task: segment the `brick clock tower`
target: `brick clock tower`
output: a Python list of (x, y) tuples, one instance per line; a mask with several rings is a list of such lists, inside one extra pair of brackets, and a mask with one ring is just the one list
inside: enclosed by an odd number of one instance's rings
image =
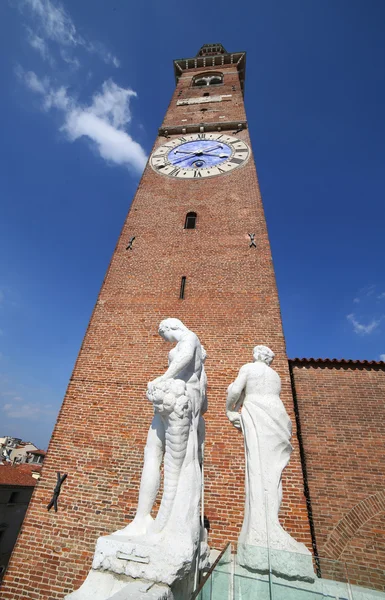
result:
[[(48, 450), (41, 481), (36, 488), (3, 584), (2, 599), (61, 599), (82, 584), (90, 568), (96, 539), (125, 526), (135, 515), (145, 440), (153, 409), (145, 397), (146, 383), (167, 369), (167, 347), (156, 331), (162, 318), (177, 317), (199, 336), (207, 351), (208, 407), (206, 418), (205, 479), (205, 513), (211, 547), (221, 549), (227, 541), (236, 541), (242, 524), (244, 504), (244, 452), (242, 435), (227, 421), (225, 409), (226, 390), (243, 364), (252, 360), (253, 345), (268, 344), (276, 354), (274, 366), (282, 378), (282, 398), (293, 423), (294, 452), (284, 474), (281, 522), (289, 533), (312, 549), (299, 449), (296, 436), (292, 392), (273, 265), (244, 106), (245, 52), (228, 53), (220, 43), (203, 45), (196, 57), (174, 60), (176, 87), (119, 239), (84, 338)], [(57, 471), (69, 474), (60, 491), (58, 513), (46, 509), (56, 483)]]

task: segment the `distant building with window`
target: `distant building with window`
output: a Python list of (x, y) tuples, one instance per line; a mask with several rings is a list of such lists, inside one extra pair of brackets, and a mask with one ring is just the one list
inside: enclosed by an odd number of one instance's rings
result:
[(0, 582), (5, 571), (22, 524), (34, 488), (40, 478), (41, 464), (15, 464), (0, 462)]
[(0, 437), (0, 459), (13, 463), (29, 463), (42, 464), (45, 455), (45, 451), (37, 448), (32, 442), (25, 442), (18, 438), (6, 436), (4, 437)]
[(25, 442), (20, 438), (5, 436), (0, 438), (0, 582), (2, 578), (8, 563), (22, 524), (34, 488), (40, 478), (40, 473), (45, 454), (44, 450), (39, 449), (31, 442)]

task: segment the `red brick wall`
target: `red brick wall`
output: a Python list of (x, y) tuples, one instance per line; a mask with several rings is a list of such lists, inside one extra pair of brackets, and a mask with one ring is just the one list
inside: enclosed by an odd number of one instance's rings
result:
[[(227, 421), (225, 410), (226, 389), (243, 363), (251, 361), (253, 346), (258, 343), (268, 344), (276, 354), (275, 367), (281, 375), (283, 386), (282, 398), (294, 420), (292, 393), (273, 266), (255, 167), (252, 157), (246, 165), (220, 177), (185, 181), (160, 175), (147, 166), (120, 237), (91, 319), (52, 438), (44, 465), (42, 478), (29, 509), (20, 539), (13, 556), (2, 595), (4, 599), (46, 598), (58, 599), (81, 584), (89, 570), (97, 538), (124, 526), (135, 514), (146, 434), (152, 417), (151, 405), (145, 398), (146, 383), (166, 370), (168, 346), (157, 334), (158, 322), (170, 316), (179, 318), (199, 336), (208, 353), (206, 365), (208, 379), (209, 409), (206, 416), (205, 513), (210, 521), (210, 545), (221, 549), (228, 540), (236, 541), (243, 518), (244, 494), (244, 453), (242, 437)], [(311, 547), (298, 448), (294, 437), (295, 449), (284, 479), (283, 523), (291, 533)], [(234, 102), (222, 103), (226, 120), (245, 117), (237, 77), (232, 71), (225, 78), (221, 93), (234, 93)], [(59, 500), (59, 513), (47, 512), (45, 507), (50, 498), (56, 479), (56, 470), (69, 473)], [(175, 93), (165, 121), (178, 125), (189, 111), (175, 106)], [(198, 213), (197, 229), (183, 230), (186, 212), (194, 210)], [(181, 276), (187, 276), (185, 300), (179, 298)], [(248, 232), (256, 232), (257, 250), (249, 247)], [(133, 251), (125, 250), (130, 235), (136, 235)], [(190, 76), (184, 75), (178, 84), (183, 91)], [(248, 131), (244, 130), (238, 136), (250, 143)], [(166, 142), (161, 138), (156, 140), (155, 146)], [(234, 81), (238, 91), (232, 92)]]
[[(243, 98), (236, 65), (228, 65), (221, 68), (215, 67), (209, 67), (204, 69), (204, 73), (215, 72), (224, 72), (224, 81), (223, 85), (219, 85), (198, 87), (192, 85), (194, 76), (198, 73), (202, 73), (203, 69), (190, 69), (182, 74), (174, 91), (169, 107), (162, 125), (162, 127), (170, 127), (174, 125), (187, 125), (191, 124), (233, 121), (242, 121), (246, 120)], [(183, 106), (178, 106), (176, 101), (191, 98), (203, 97), (203, 93), (208, 93), (212, 96), (225, 95), (231, 95), (231, 100), (216, 102)]]
[(363, 564), (367, 567), (385, 569), (385, 487), (384, 480), (385, 458), (385, 364), (355, 364), (351, 362), (291, 362), (298, 405), (318, 552), (322, 556), (343, 561)]

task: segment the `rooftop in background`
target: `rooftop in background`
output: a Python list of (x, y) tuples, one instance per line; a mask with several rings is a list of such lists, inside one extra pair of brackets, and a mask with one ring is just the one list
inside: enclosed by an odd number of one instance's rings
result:
[(377, 366), (385, 368), (385, 361), (375, 361), (361, 360), (328, 358), (297, 358), (289, 359), (289, 364), (311, 364), (318, 363), (322, 365), (331, 364), (336, 365), (355, 366)]
[(41, 465), (26, 464), (18, 465), (11, 465), (7, 463), (0, 463), (0, 485), (30, 487), (35, 486), (38, 478), (37, 475), (40, 477)]

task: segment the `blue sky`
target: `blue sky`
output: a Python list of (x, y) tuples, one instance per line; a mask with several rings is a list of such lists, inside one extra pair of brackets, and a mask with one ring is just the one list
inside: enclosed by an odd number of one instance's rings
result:
[(230, 51), (247, 50), (246, 107), (272, 246), (289, 356), (347, 358), (377, 360), (385, 353), (385, 276), (384, 272), (385, 172), (385, 3), (381, 0), (250, 0), (236, 5), (232, 2), (195, 3), (113, 0), (3, 0), (0, 4), (0, 72), (1, 76), (0, 195), (0, 435), (16, 435), (46, 447), (98, 292), (144, 164), (162, 120), (174, 86), (172, 59), (195, 55), (203, 43), (220, 42)]

